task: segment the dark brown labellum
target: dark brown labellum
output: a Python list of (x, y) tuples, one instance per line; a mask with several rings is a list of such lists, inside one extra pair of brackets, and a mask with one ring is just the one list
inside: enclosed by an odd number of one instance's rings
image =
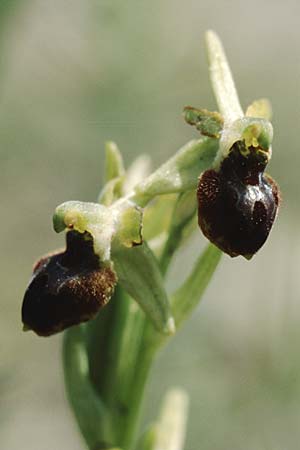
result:
[(267, 163), (267, 157), (265, 153), (256, 148), (246, 149), (244, 143), (239, 140), (232, 148), (229, 154), (223, 161), (219, 170), (207, 170), (200, 176), (197, 190), (198, 206), (198, 223), (205, 236), (213, 243), (223, 251), (233, 257), (241, 255), (249, 259), (259, 250), (266, 240), (276, 217), (279, 203), (279, 190), (275, 181), (263, 172)]
[(112, 294), (117, 280), (115, 272), (109, 267), (101, 266), (98, 256), (94, 254), (92, 237), (87, 233), (83, 234), (71, 230), (67, 235), (67, 250), (44, 256), (35, 266), (33, 276), (25, 293), (22, 308), (22, 319), (25, 329), (31, 329), (41, 336), (48, 336), (63, 330), (68, 327), (84, 322), (94, 317), (98, 312), (109, 300)]

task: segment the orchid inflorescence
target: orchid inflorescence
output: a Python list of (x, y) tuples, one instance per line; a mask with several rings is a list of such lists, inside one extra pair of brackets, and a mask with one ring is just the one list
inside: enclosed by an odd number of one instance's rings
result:
[[(188, 106), (184, 108), (184, 117), (187, 123), (195, 127), (201, 135), (198, 139), (190, 141), (154, 172), (149, 174), (147, 158), (141, 155), (126, 172), (121, 154), (115, 143), (109, 141), (106, 145), (105, 183), (96, 203), (69, 201), (57, 207), (53, 217), (54, 230), (58, 232), (66, 231), (66, 248), (44, 256), (34, 267), (32, 279), (25, 293), (22, 310), (23, 329), (30, 329), (42, 336), (48, 336), (66, 329), (64, 344), (64, 362), (66, 386), (71, 404), (89, 449), (112, 448), (131, 449), (143, 390), (154, 354), (176, 331), (196, 307), (219, 262), (222, 251), (233, 257), (241, 255), (249, 260), (261, 248), (268, 236), (277, 214), (280, 198), (278, 184), (264, 171), (270, 159), (273, 131), (270, 122), (271, 110), (269, 102), (264, 99), (253, 102), (243, 114), (221, 42), (214, 32), (209, 31), (206, 36), (212, 84), (220, 112), (213, 112)], [(173, 256), (193, 230), (194, 221), (197, 214), (199, 227), (211, 243), (198, 258), (191, 273), (179, 288), (170, 296), (166, 291), (164, 279)], [(166, 436), (162, 421), (153, 434), (150, 448), (148, 434), (140, 440), (139, 449), (158, 449), (162, 438), (165, 450), (172, 450), (167, 441), (178, 437), (179, 425)], [(166, 416), (182, 426), (184, 422), (179, 412), (187, 409), (185, 396), (177, 392), (166, 400), (166, 405), (181, 405), (176, 415), (171, 406), (167, 408)]]

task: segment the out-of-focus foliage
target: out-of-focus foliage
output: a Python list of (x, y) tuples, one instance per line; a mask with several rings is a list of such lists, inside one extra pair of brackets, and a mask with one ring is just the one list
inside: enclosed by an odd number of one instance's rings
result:
[[(206, 29), (213, 28), (221, 35), (229, 57), (242, 103), (245, 108), (254, 98), (268, 97), (272, 100), (274, 133), (273, 156), (270, 171), (281, 186), (284, 199), (279, 219), (265, 247), (250, 263), (225, 257), (198, 313), (184, 328), (157, 362), (149, 388), (149, 400), (145, 406), (147, 421), (156, 416), (160, 398), (170, 384), (182, 385), (191, 395), (191, 412), (186, 449), (191, 450), (293, 450), (299, 446), (300, 376), (298, 344), (300, 246), (298, 224), (299, 167), (300, 163), (298, 128), (300, 104), (298, 47), (300, 6), (296, 0), (277, 2), (253, 0), (250, 7), (237, 0), (208, 2), (171, 0), (146, 2), (82, 0), (45, 0), (9, 1), (0, 1), (0, 201), (2, 214), (0, 242), (1, 300), (0, 335), (2, 346), (0, 365), (0, 447), (11, 450), (28, 449), (51, 450), (55, 448), (82, 450), (83, 445), (76, 433), (65, 399), (60, 362), (60, 336), (45, 340), (21, 332), (20, 305), (33, 260), (49, 249), (61, 246), (64, 240), (51, 230), (51, 216), (55, 206), (66, 200), (94, 200), (101, 187), (105, 140), (112, 139), (120, 146), (127, 165), (140, 153), (150, 153), (156, 167), (188, 140), (197, 137), (197, 133), (184, 123), (181, 114), (183, 106), (193, 104), (213, 110), (215, 106), (208, 78), (203, 46), (203, 35)], [(204, 245), (204, 238), (196, 232), (188, 249), (178, 258), (169, 276), (170, 290), (179, 284)]]

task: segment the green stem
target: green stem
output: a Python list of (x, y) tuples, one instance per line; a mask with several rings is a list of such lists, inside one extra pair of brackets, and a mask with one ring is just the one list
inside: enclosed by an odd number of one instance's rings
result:
[[(149, 320), (145, 320), (142, 339), (141, 338), (139, 352), (136, 360), (135, 375), (131, 387), (128, 391), (128, 396), (130, 407), (127, 415), (123, 417), (121, 428), (122, 441), (120, 441), (122, 447), (126, 450), (130, 448), (134, 439), (141, 407), (143, 395), (151, 366), (156, 353), (162, 345), (167, 342), (167, 337), (157, 332), (153, 327)], [(185, 228), (189, 224), (195, 213), (195, 208), (194, 193), (188, 193), (180, 194), (174, 208), (173, 214), (167, 240), (160, 261), (160, 266), (163, 277), (165, 276), (175, 252), (180, 245), (182, 241)], [(206, 277), (203, 281), (203, 288), (199, 294), (198, 301), (204, 290), (210, 277)]]
[(129, 418), (131, 414), (131, 410), (133, 406), (132, 393), (132, 387), (137, 381), (140, 368), (138, 367), (139, 363), (139, 356), (140, 346), (145, 318), (144, 314), (131, 298), (125, 299), (129, 304), (126, 320), (123, 323), (122, 333), (119, 333), (119, 341), (115, 342), (117, 354), (115, 355), (116, 363), (110, 372), (107, 379), (108, 383), (107, 387), (109, 392), (108, 401), (108, 407), (112, 415), (112, 424), (118, 445), (123, 448), (127, 448), (123, 445), (124, 434), (128, 427)]
[[(77, 414), (78, 423), (90, 447), (95, 442), (107, 441), (126, 450), (132, 449), (144, 392), (150, 369), (156, 352), (167, 340), (166, 336), (156, 331), (137, 304), (121, 288), (117, 288), (114, 296), (109, 305), (98, 316), (95, 320), (77, 330), (81, 335), (73, 335), (73, 340), (65, 346), (65, 368), (67, 389), (71, 392), (70, 398), (73, 408)], [(220, 258), (221, 251), (210, 245), (203, 255), (199, 258), (191, 275), (172, 298), (172, 304), (178, 326), (189, 315), (198, 303)], [(194, 205), (188, 195), (180, 195), (175, 207), (170, 232), (170, 240), (167, 244), (161, 260), (163, 273), (165, 273), (177, 247), (180, 243), (185, 226), (193, 215)], [(72, 328), (65, 336), (70, 337), (75, 332)], [(100, 421), (102, 426), (107, 425), (103, 428), (97, 426)], [(88, 352), (89, 364), (87, 363), (86, 352)], [(106, 431), (110, 425), (110, 434)], [(84, 407), (80, 406), (83, 401)]]
[(158, 347), (155, 342), (150, 341), (148, 332), (149, 328), (154, 331), (154, 335), (157, 333), (149, 322), (145, 320), (143, 335), (138, 352), (136, 361), (134, 377), (132, 377), (130, 386), (127, 392), (128, 404), (128, 409), (119, 422), (120, 432), (120, 445), (124, 450), (128, 450), (132, 448), (136, 437), (136, 432), (138, 425), (144, 392), (149, 373)]
[[(131, 380), (131, 384), (127, 392), (128, 404), (129, 408), (127, 412), (118, 423), (121, 438), (120, 443), (121, 447), (125, 450), (132, 448), (132, 444), (135, 440), (135, 435), (138, 424), (140, 411), (141, 410), (143, 397), (149, 373), (155, 356), (162, 344), (166, 342), (166, 337), (156, 331), (148, 319), (144, 319), (143, 332), (138, 353), (136, 359), (134, 376)], [(182, 239), (182, 235), (184, 228), (191, 216), (190, 214), (188, 219), (180, 223), (173, 222), (170, 228), (170, 233), (160, 261), (160, 265), (163, 277), (165, 275), (176, 250)], [(175, 215), (176, 206), (174, 212)]]
[[(101, 442), (119, 446), (124, 450), (132, 450), (144, 392), (150, 369), (155, 355), (161, 346), (167, 342), (166, 336), (156, 331), (139, 307), (122, 289), (118, 288), (109, 306), (92, 322), (85, 326), (71, 328), (65, 335), (64, 352), (64, 365), (67, 391), (80, 428), (90, 449), (94, 450)], [(178, 325), (189, 315), (198, 303), (220, 259), (220, 251), (211, 245), (197, 261), (192, 274), (171, 299)]]
[(119, 299), (119, 306), (115, 312), (116, 316), (116, 320), (113, 327), (114, 331), (109, 342), (111, 358), (109, 360), (109, 366), (106, 370), (106, 382), (102, 382), (103, 393), (105, 396), (105, 402), (112, 416), (112, 425), (117, 444), (124, 450), (128, 450), (132, 448), (135, 441), (136, 434), (142, 402), (144, 392), (150, 369), (162, 335), (154, 329), (152, 325), (138, 305), (123, 291), (122, 299)]
[[(124, 427), (131, 408), (131, 387), (136, 377), (136, 369), (140, 348), (140, 343), (143, 331), (145, 316), (136, 303), (120, 288), (118, 288), (109, 306), (111, 310), (109, 316), (103, 317), (103, 321), (100, 313), (88, 334), (88, 342), (90, 369), (96, 389), (98, 394), (110, 413), (110, 421), (113, 432), (114, 440), (114, 444), (121, 445)], [(98, 332), (106, 326), (107, 331)]]

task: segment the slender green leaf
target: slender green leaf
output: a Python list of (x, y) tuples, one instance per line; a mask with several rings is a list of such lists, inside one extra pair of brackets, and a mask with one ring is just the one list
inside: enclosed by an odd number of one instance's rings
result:
[(89, 367), (88, 358), (84, 342), (84, 326), (77, 326), (69, 329), (64, 335), (63, 356), (65, 384), (69, 400), (73, 410), (82, 434), (89, 448), (93, 450), (104, 445), (112, 447), (112, 434), (110, 428), (109, 417), (109, 413), (98, 395), (91, 382), (89, 375)]
[(181, 287), (177, 290), (171, 298), (171, 303), (176, 325), (179, 326), (182, 322), (186, 320), (196, 307), (200, 301), (203, 294), (213, 275), (223, 253), (218, 248), (211, 244), (209, 244), (205, 250), (200, 256), (196, 262), (191, 274), (185, 281)]

